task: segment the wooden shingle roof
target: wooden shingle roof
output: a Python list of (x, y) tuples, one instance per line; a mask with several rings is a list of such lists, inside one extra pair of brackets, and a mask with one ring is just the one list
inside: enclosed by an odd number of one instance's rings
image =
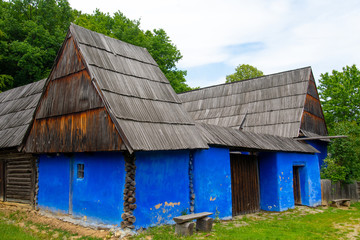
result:
[[(67, 37), (56, 61), (55, 67), (49, 77), (49, 85), (47, 97), (37, 113), (38, 127), (42, 127), (40, 121), (45, 124), (46, 117), (61, 117), (67, 113), (77, 118), (76, 113), (81, 112), (88, 115), (95, 114), (98, 119), (103, 119), (93, 110), (98, 108), (101, 113), (109, 116), (128, 151), (143, 151), (209, 148), (203, 140), (197, 130), (194, 121), (183, 107), (181, 102), (157, 64), (145, 48), (132, 45), (86, 29), (71, 23)], [(54, 106), (52, 97), (48, 94), (52, 93), (61, 98), (60, 90), (56, 83), (66, 89), (77, 81), (75, 77), (78, 72), (84, 76), (89, 75), (90, 85), (84, 80), (81, 87), (91, 94), (100, 96), (100, 103), (96, 100), (96, 96), (83, 98), (87, 99), (95, 99), (94, 104), (90, 103), (83, 107), (79, 105), (73, 109), (65, 108), (52, 109)], [(109, 141), (100, 133), (95, 133), (99, 136), (89, 149), (85, 145), (80, 150), (89, 151), (95, 151), (100, 149), (100, 142)], [(29, 144), (29, 149), (36, 151), (62, 151), (53, 146), (46, 149), (37, 147), (42, 144), (32, 135), (33, 144)], [(84, 125), (80, 137), (80, 144), (86, 144), (89, 140)], [(47, 129), (35, 130), (33, 134), (38, 134)], [(63, 151), (73, 151), (73, 147), (69, 146)], [(75, 100), (69, 100), (63, 99), (73, 105)], [(75, 99), (76, 91), (69, 96)], [(70, 129), (66, 136), (73, 136)], [(119, 149), (119, 146), (115, 146), (110, 149)], [(59, 141), (53, 138), (52, 142)], [(76, 138), (73, 142), (79, 142)], [(101, 109), (105, 106), (105, 110)]]
[(33, 118), (34, 112), (39, 100), (45, 83), (45, 79), (23, 86), (19, 87), (0, 93), (0, 149), (19, 147), (23, 143), (26, 133)]
[(268, 134), (285, 137), (298, 137), (300, 129), (315, 133), (319, 135), (327, 135), (327, 131), (325, 122), (311, 69), (310, 67), (304, 68), (237, 82), (213, 86), (179, 94), (180, 99), (183, 101), (185, 107), (192, 117), (197, 122), (235, 128), (239, 129), (241, 125), (243, 130), (250, 131), (255, 133)]
[(217, 126), (204, 123), (197, 123), (197, 125), (200, 130), (203, 137), (209, 145), (222, 146), (228, 147), (231, 149), (238, 149), (250, 151), (269, 151), (292, 152), (313, 153), (317, 153), (318, 151), (310, 145), (294, 139), (265, 134), (259, 134), (226, 127)]

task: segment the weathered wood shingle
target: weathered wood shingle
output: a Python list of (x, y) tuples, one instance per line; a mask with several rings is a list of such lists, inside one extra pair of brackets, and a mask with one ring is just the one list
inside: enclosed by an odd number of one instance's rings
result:
[(226, 127), (217, 126), (204, 123), (197, 123), (198, 128), (200, 129), (201, 133), (206, 141), (210, 145), (221, 146), (225, 146), (231, 149), (238, 149), (250, 151), (269, 151), (292, 152), (314, 153), (318, 152), (315, 148), (305, 143), (288, 138), (277, 136), (265, 134), (259, 134)]
[(87, 67), (94, 85), (98, 88), (109, 113), (115, 121), (127, 147), (133, 150), (166, 150), (185, 149), (208, 148), (207, 144), (200, 136), (193, 120), (185, 110), (180, 100), (172, 88), (169, 82), (147, 50), (88, 30), (72, 24), (70, 31)]
[(208, 87), (180, 94), (178, 94), (188, 112), (197, 122), (235, 128), (239, 129), (242, 124), (243, 130), (258, 133), (269, 134), (286, 137), (298, 137), (300, 128), (320, 135), (327, 135), (327, 130), (311, 69), (310, 67), (304, 68), (237, 82)]
[(16, 88), (0, 93), (0, 149), (16, 147), (20, 146), (23, 143), (25, 135), (33, 118), (35, 109), (37, 105), (41, 95), (45, 83), (45, 79), (37, 82)]

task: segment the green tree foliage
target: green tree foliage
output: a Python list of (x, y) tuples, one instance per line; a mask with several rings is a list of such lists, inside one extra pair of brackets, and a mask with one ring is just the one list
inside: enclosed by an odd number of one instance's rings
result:
[(258, 77), (263, 76), (263, 72), (259, 70), (255, 67), (247, 64), (244, 64), (237, 66), (235, 69), (236, 72), (232, 74), (226, 76), (226, 83), (239, 81), (249, 79)]
[(335, 70), (332, 71), (332, 74), (326, 73), (321, 75), (319, 88), (320, 92), (320, 96), (322, 101), (322, 105), (328, 127), (332, 128), (337, 123), (341, 121), (355, 121), (359, 125), (360, 103), (360, 94), (359, 90), (360, 84), (360, 72), (355, 65), (350, 67), (348, 66), (344, 67), (342, 73)]
[(12, 88), (13, 80), (13, 78), (11, 76), (7, 75), (0, 75), (0, 93), (7, 90)]
[(171, 41), (163, 29), (155, 29), (152, 31), (144, 31), (140, 29), (140, 20), (130, 20), (119, 11), (115, 13), (113, 17), (98, 10), (97, 10), (92, 14), (82, 14), (79, 12), (75, 12), (76, 14), (75, 23), (86, 28), (132, 44), (146, 48), (157, 63), (167, 78), (174, 89), (178, 93), (190, 90), (192, 89), (186, 84), (185, 75), (186, 77), (186, 71), (177, 69), (176, 64), (182, 57), (181, 53)]
[(360, 81), (360, 72), (355, 65), (344, 67), (341, 73), (333, 69), (332, 74), (326, 73), (321, 75), (319, 89), (319, 93), (326, 121), (330, 135), (347, 135), (349, 138), (333, 139), (328, 149), (329, 153), (328, 159), (326, 159), (327, 167), (322, 169), (322, 177), (326, 177), (335, 180), (347, 182), (360, 179), (360, 124), (359, 120), (360, 106), (360, 95), (359, 91)]
[(126, 17), (119, 11), (112, 16), (97, 10), (92, 14), (84, 14), (77, 10), (71, 9), (67, 0), (12, 0), (8, 1), (0, 0), (0, 74), (3, 75), (11, 76), (14, 84), (6, 85), (15, 87), (39, 80), (48, 76), (55, 59), (57, 53), (61, 46), (71, 22), (72, 22), (89, 29), (121, 40), (135, 45), (147, 48), (149, 52), (155, 60), (170, 82), (176, 92), (181, 92), (191, 90), (185, 81), (186, 71), (177, 69), (176, 64), (182, 57), (181, 53), (171, 41), (163, 29), (156, 29), (152, 31), (144, 31), (140, 29), (140, 20), (131, 20)]
[(66, 32), (73, 18), (70, 6), (66, 0), (13, 0), (8, 2), (1, 0), (0, 3), (0, 74), (13, 77), (13, 88), (22, 85), (47, 77), (57, 53), (66, 34)]
[(334, 181), (340, 181), (348, 183), (354, 180), (360, 179), (360, 128), (356, 122), (343, 121), (335, 124), (333, 128), (329, 130), (331, 135), (347, 135), (349, 138), (341, 138), (332, 140), (329, 148), (328, 157), (325, 161), (325, 165), (322, 169), (322, 178), (326, 178), (330, 179)]

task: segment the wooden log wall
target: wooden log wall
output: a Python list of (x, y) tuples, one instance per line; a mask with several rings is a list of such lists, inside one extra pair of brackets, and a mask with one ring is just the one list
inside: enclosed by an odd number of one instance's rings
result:
[(35, 203), (35, 189), (37, 176), (36, 165), (36, 159), (33, 155), (25, 154), (18, 153), (14, 154), (0, 156), (0, 160), (4, 162), (4, 201), (26, 203), (34, 205)]

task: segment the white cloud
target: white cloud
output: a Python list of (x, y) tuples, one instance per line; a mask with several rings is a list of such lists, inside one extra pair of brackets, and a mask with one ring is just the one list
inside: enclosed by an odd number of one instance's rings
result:
[[(360, 32), (357, 25), (360, 21), (360, 2), (356, 0), (338, 1), (313, 0), (303, 1), (275, 0), (200, 0), (196, 1), (182, 0), (159, 0), (147, 1), (143, 0), (121, 1), (102, 0), (100, 5), (96, 0), (70, 0), (71, 7), (90, 13), (97, 7), (104, 12), (112, 13), (119, 10), (131, 19), (141, 19), (141, 27), (145, 29), (164, 28), (183, 55), (183, 59), (179, 64), (180, 68), (188, 69), (209, 64), (214, 68), (214, 63), (227, 64), (234, 67), (242, 63), (252, 64), (267, 73), (272, 73), (312, 65), (315, 77), (321, 73), (356, 63), (360, 65)], [(254, 42), (261, 43), (264, 48), (253, 51), (237, 52), (229, 52), (227, 46), (238, 45)], [(215, 75), (213, 79), (208, 79), (209, 84), (219, 81), (219, 77)], [(190, 85), (196, 86), (196, 79), (188, 79)], [(223, 80), (228, 73), (224, 73)]]

